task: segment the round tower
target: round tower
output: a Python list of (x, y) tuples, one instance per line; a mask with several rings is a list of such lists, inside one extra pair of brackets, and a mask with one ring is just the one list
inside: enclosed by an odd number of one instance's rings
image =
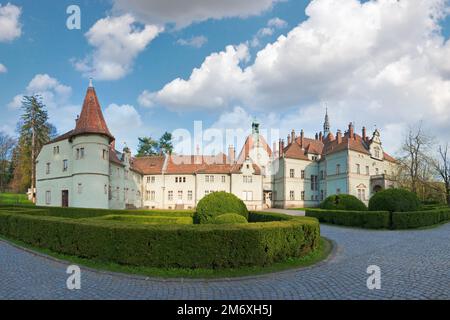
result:
[(109, 158), (110, 146), (114, 139), (109, 130), (104, 119), (98, 99), (94, 88), (91, 82), (87, 90), (81, 113), (76, 123), (76, 126), (71, 135), (73, 162), (73, 182), (72, 195), (69, 195), (69, 206), (89, 208), (109, 208), (109, 183), (110, 169)]

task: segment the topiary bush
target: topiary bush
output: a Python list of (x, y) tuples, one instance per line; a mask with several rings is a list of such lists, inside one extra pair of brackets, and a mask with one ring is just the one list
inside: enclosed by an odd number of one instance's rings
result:
[(195, 223), (203, 224), (204, 223), (211, 223), (214, 218), (222, 214), (228, 213), (232, 213), (237, 214), (242, 216), (248, 221), (248, 211), (246, 206), (242, 200), (237, 197), (233, 194), (225, 192), (213, 192), (200, 200), (197, 206), (196, 211), (194, 218)]
[(407, 190), (403, 189), (397, 189), (393, 188), (383, 190), (373, 195), (369, 202), (369, 210), (372, 211), (406, 212), (417, 211), (420, 209), (420, 202), (416, 194)]
[(248, 223), (247, 219), (241, 215), (240, 215), (233, 213), (227, 213), (214, 217), (216, 218), (212, 219), (212, 223), (217, 224), (243, 224)]
[(354, 196), (346, 194), (342, 194), (340, 195), (332, 195), (326, 198), (320, 205), (320, 209), (333, 210), (346, 210), (363, 211), (367, 211), (367, 206), (360, 200)]

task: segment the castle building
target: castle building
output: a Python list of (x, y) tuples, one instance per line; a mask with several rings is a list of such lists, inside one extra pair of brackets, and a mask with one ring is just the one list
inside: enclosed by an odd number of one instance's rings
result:
[(241, 198), (250, 210), (259, 210), (270, 207), (288, 208), (317, 206), (325, 197), (334, 194), (352, 194), (367, 203), (372, 194), (380, 190), (395, 186), (395, 177), (397, 170), (396, 160), (383, 151), (378, 129), (369, 138), (364, 127), (361, 135), (356, 134), (352, 123), (344, 134), (338, 130), (335, 136), (331, 131), (328, 113), (326, 113), (323, 131), (310, 138), (305, 137), (303, 129), (298, 136), (293, 129), (286, 142), (282, 140), (271, 148), (260, 133), (259, 124), (255, 121), (252, 125), (252, 132), (247, 138), (238, 156), (233, 146), (229, 146), (227, 155), (220, 153), (213, 156), (197, 155), (166, 155), (142, 157), (133, 157), (127, 147), (121, 153), (115, 149), (115, 140), (105, 122), (95, 90), (91, 83), (87, 90), (80, 116), (76, 120), (75, 128), (44, 145), (37, 158), (36, 171), (37, 206), (55, 206), (115, 209), (136, 208), (163, 209), (194, 209), (201, 198), (212, 192), (219, 191), (230, 192)]

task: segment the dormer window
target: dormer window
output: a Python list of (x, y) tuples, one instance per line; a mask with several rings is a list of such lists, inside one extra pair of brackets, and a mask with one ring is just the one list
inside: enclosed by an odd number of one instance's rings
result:
[(380, 153), (380, 148), (378, 147), (376, 147), (374, 148), (375, 158), (381, 158)]

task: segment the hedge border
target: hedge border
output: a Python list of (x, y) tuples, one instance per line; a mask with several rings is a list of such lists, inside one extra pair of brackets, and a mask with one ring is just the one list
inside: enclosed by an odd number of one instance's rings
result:
[(398, 230), (418, 228), (433, 226), (450, 220), (450, 208), (439, 208), (432, 210), (426, 210), (410, 212), (395, 212), (391, 213), (387, 211), (354, 211), (338, 210), (308, 209), (305, 210), (305, 216), (317, 218), (320, 222), (346, 226), (366, 228), (367, 229), (385, 229)]
[[(286, 216), (283, 221), (277, 214), (272, 222), (231, 225), (139, 225), (120, 222), (95, 219), (70, 219), (53, 216), (43, 216), (1, 211), (0, 216), (0, 234), (38, 247), (45, 248), (58, 253), (126, 265), (166, 268), (205, 268), (216, 269), (249, 266), (265, 266), (291, 258), (304, 256), (318, 248), (320, 241), (320, 226), (316, 219), (304, 217), (300, 218)], [(270, 214), (264, 213), (262, 218), (257, 212), (250, 214), (251, 220), (267, 219)]]

